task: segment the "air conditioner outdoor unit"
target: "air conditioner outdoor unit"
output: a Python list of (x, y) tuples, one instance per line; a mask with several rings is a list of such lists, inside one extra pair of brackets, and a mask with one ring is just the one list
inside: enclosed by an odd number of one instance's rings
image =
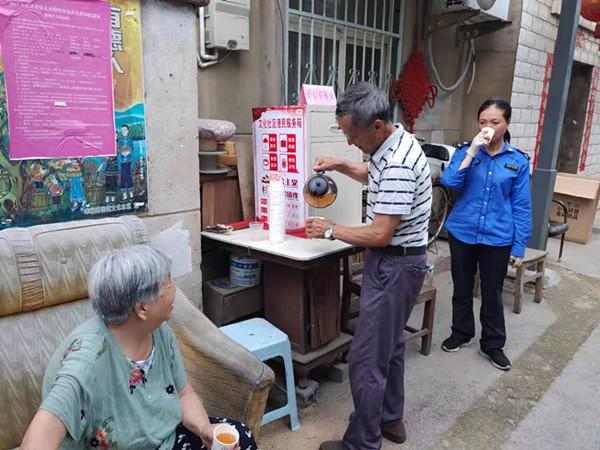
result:
[(212, 48), (232, 50), (250, 50), (249, 28), (251, 4), (251, 0), (212, 0), (206, 8), (204, 8), (206, 14), (205, 18), (206, 22), (206, 48)]
[(447, 13), (472, 12), (473, 16), (467, 19), (472, 22), (508, 21), (509, 0), (434, 0), (432, 7), (432, 16), (442, 15)]

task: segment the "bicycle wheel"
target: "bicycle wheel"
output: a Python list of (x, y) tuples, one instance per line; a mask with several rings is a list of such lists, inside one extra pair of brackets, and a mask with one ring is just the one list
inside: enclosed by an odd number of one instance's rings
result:
[(428, 231), (428, 246), (435, 241), (442, 229), (448, 214), (449, 204), (449, 197), (447, 189), (442, 185), (436, 182), (432, 187), (432, 203)]

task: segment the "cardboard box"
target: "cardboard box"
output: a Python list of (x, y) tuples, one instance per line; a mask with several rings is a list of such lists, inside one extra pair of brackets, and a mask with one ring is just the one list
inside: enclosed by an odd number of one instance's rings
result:
[[(572, 174), (562, 173), (558, 173), (556, 179), (554, 191), (554, 198), (562, 201), (567, 205), (568, 211), (568, 220), (569, 230), (566, 234), (566, 239), (574, 242), (586, 244), (590, 236), (596, 213), (600, 190), (600, 178), (592, 177), (586, 177)], [(551, 203), (551, 220), (563, 222), (562, 212), (562, 208), (555, 203)]]
[(232, 285), (229, 281), (229, 277), (223, 277), (203, 283), (203, 313), (214, 323), (218, 326), (223, 325), (250, 315), (258, 314), (262, 309), (262, 304), (261, 285), (249, 287), (243, 287)]

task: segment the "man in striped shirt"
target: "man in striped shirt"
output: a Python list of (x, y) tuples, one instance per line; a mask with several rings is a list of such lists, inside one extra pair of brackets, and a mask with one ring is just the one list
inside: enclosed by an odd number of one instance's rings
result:
[(401, 127), (392, 123), (390, 105), (386, 93), (369, 83), (358, 83), (347, 89), (338, 102), (336, 112), (339, 127), (345, 133), (349, 145), (354, 144), (368, 156), (369, 162), (356, 163), (324, 157), (316, 158), (313, 170), (335, 170), (368, 185), (367, 222), (363, 227), (349, 227), (318, 218), (308, 219), (305, 231), (310, 238), (338, 239), (366, 249), (360, 303), (360, 318), (350, 352), (350, 381), (355, 410), (342, 440), (323, 442), (319, 450), (373, 450), (382, 448), (382, 436), (400, 444), (407, 439), (403, 422), (404, 394), (404, 340), (403, 331), (421, 288), (427, 270), (426, 249), (428, 224), (431, 205), (431, 181), (429, 168), (424, 154), (415, 138)]

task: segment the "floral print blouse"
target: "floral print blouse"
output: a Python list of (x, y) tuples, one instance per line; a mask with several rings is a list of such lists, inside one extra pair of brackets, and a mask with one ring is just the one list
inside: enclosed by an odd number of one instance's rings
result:
[(139, 366), (131, 363), (126, 357), (110, 332), (99, 318), (93, 318), (78, 326), (52, 356), (44, 377), (42, 409), (49, 411), (61, 420), (67, 431), (67, 435), (60, 448), (66, 450), (83, 449), (114, 450), (118, 449), (139, 450), (157, 449), (171, 450), (174, 444), (176, 427), (182, 421), (178, 394), (187, 382), (184, 366), (175, 335), (167, 323), (163, 323), (153, 334), (154, 345), (151, 365)]

